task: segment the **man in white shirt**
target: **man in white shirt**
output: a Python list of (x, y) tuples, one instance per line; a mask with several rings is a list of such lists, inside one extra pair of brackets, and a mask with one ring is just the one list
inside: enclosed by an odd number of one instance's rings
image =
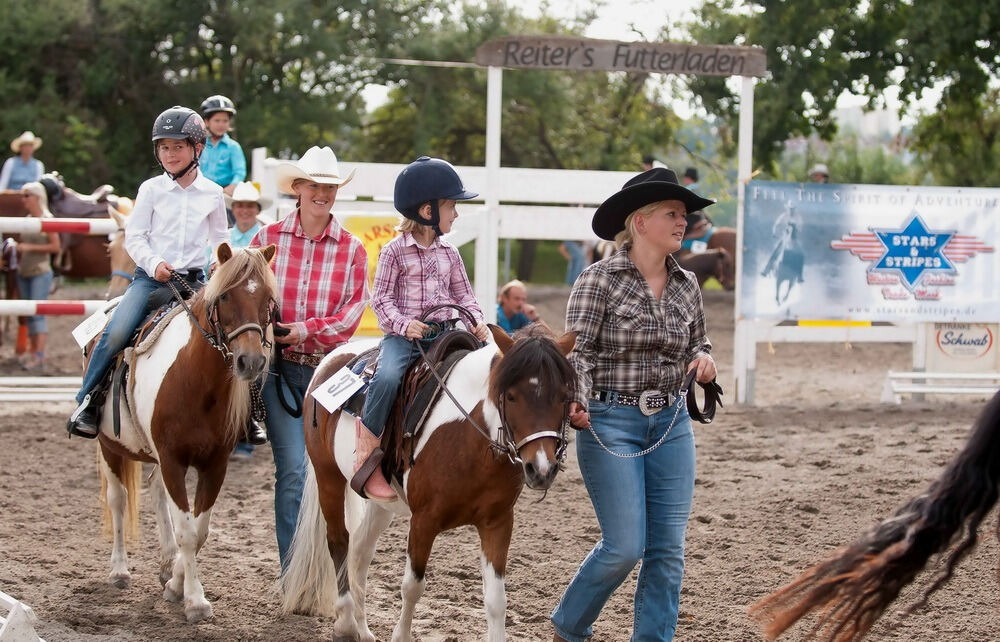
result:
[(69, 420), (67, 428), (71, 434), (92, 438), (98, 435), (98, 403), (92, 403), (92, 396), (104, 381), (114, 356), (124, 348), (147, 313), (148, 299), (156, 291), (164, 287), (174, 271), (192, 282), (203, 281), (204, 247), (209, 242), (213, 248), (227, 239), (227, 220), (222, 188), (201, 175), (197, 168), (198, 157), (203, 147), (206, 136), (203, 119), (191, 109), (174, 107), (160, 114), (154, 123), (152, 135), (155, 157), (166, 173), (147, 180), (140, 186), (133, 210), (126, 225), (125, 248), (137, 265), (134, 279), (116, 308), (92, 353), (76, 400), (80, 404)]

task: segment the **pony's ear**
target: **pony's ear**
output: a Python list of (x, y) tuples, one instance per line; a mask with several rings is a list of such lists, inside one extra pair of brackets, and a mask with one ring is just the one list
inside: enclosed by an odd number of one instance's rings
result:
[(555, 341), (556, 345), (564, 356), (568, 355), (573, 349), (575, 345), (575, 341), (578, 333), (575, 331), (571, 331), (563, 334)]
[(114, 208), (108, 204), (108, 212), (110, 217), (115, 221), (118, 228), (120, 230), (124, 229), (125, 223), (125, 216), (120, 213)]
[(502, 354), (509, 350), (513, 343), (513, 339), (506, 333), (504, 329), (494, 324), (488, 324), (488, 327), (501, 353)]
[(276, 251), (276, 246), (273, 244), (271, 244), (261, 249), (261, 252), (266, 262), (270, 263)]
[(228, 243), (224, 242), (219, 245), (217, 250), (218, 262), (220, 265), (223, 264), (231, 258), (233, 253), (231, 248)]

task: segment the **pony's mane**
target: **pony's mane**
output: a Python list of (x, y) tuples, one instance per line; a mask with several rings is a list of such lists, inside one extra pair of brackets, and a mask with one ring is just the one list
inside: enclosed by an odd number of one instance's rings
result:
[(223, 263), (218, 264), (212, 276), (205, 287), (202, 296), (206, 304), (210, 306), (215, 304), (221, 295), (245, 280), (251, 278), (257, 279), (265, 287), (272, 298), (276, 296), (278, 289), (275, 277), (261, 251), (254, 249), (234, 248), (231, 257)]
[(546, 326), (539, 324), (532, 324), (516, 334), (513, 346), (504, 353), (503, 357), (491, 372), (489, 382), (490, 399), (497, 399), (503, 391), (508, 390), (524, 379), (534, 377), (538, 379), (540, 393), (544, 395), (555, 395), (568, 386), (571, 396), (576, 384), (576, 373), (555, 342), (553, 333)]

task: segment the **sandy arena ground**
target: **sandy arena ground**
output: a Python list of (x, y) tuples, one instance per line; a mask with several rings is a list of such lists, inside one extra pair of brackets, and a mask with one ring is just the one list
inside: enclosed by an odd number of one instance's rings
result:
[[(927, 485), (960, 447), (983, 400), (943, 400), (892, 407), (878, 404), (885, 370), (909, 368), (909, 345), (779, 344), (772, 353), (760, 345), (757, 383), (758, 407), (724, 408), (714, 424), (697, 428), (699, 473), (688, 537), (687, 567), (677, 639), (707, 641), (760, 640), (757, 630), (744, 613), (747, 605), (795, 576), (804, 567), (853, 537)], [(199, 558), (202, 581), (215, 610), (214, 620), (187, 625), (180, 606), (163, 601), (157, 575), (155, 526), (146, 496), (140, 544), (131, 550), (132, 588), (122, 591), (108, 585), (110, 544), (100, 537), (94, 444), (64, 436), (65, 404), (5, 404), (0, 415), (0, 589), (30, 604), (40, 618), (38, 632), (48, 640), (328, 640), (333, 630), (331, 619), (276, 615), (277, 600), (272, 590), (278, 564), (272, 522), (272, 460), (267, 446), (259, 449), (251, 461), (233, 463), (215, 510), (212, 533)], [(568, 467), (545, 498), (526, 490), (518, 506), (507, 581), (509, 639), (517, 640), (552, 639), (547, 617), (575, 569), (600, 534), (571, 449)], [(924, 611), (904, 619), (891, 612), (870, 639), (920, 641), (1000, 639), (1000, 617), (997, 610), (997, 546), (992, 518), (981, 534), (982, 543)], [(477, 540), (471, 528), (449, 533), (437, 541), (414, 625), (417, 640), (481, 640), (485, 632)], [(372, 628), (380, 639), (389, 639), (398, 611), (406, 526), (397, 520), (381, 540), (369, 583)], [(708, 294), (706, 307), (723, 385), (732, 398), (732, 294)], [(596, 641), (629, 639), (635, 575), (613, 596), (596, 625)], [(50, 374), (79, 374), (79, 358), (68, 332), (78, 318), (55, 318), (49, 369)], [(537, 290), (532, 294), (546, 318), (561, 326), (566, 290)], [(64, 287), (58, 298), (96, 298), (101, 292)], [(8, 342), (0, 353), (7, 374), (16, 374)], [(902, 605), (911, 604), (930, 576), (925, 573), (919, 586), (902, 597)], [(802, 639), (803, 630), (796, 630), (786, 639)]]

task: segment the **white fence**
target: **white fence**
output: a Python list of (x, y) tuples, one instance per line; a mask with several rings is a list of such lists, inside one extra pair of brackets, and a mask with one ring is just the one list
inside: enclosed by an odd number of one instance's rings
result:
[(43, 642), (36, 633), (33, 626), (37, 619), (31, 608), (8, 595), (0, 590), (0, 642)]

